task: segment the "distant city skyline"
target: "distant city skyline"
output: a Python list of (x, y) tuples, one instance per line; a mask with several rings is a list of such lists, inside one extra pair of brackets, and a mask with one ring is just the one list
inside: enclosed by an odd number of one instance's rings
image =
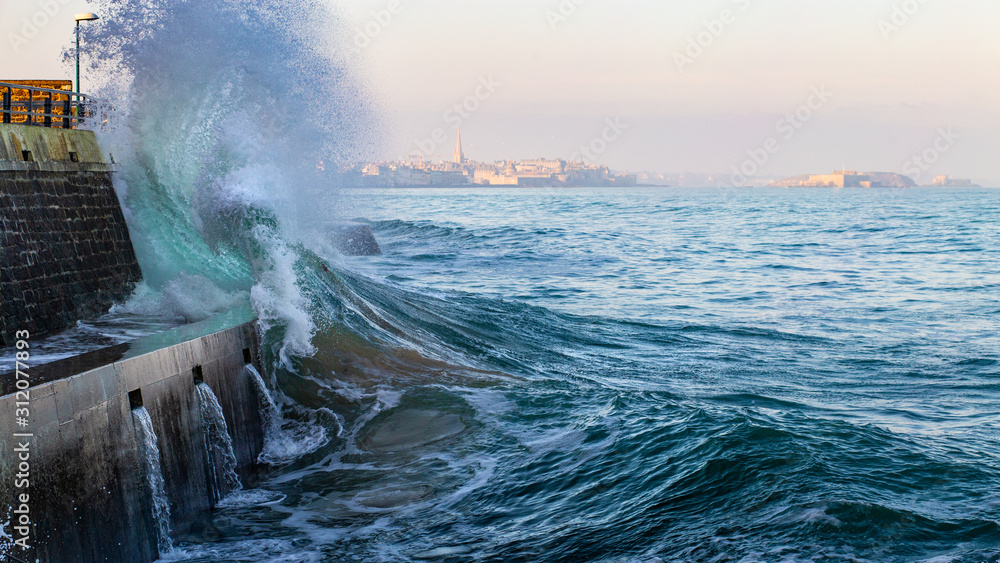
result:
[(490, 162), (479, 161), (465, 158), (460, 129), (456, 135), (455, 147), (451, 160), (425, 159), (422, 150), (401, 160), (385, 160), (355, 164), (338, 171), (344, 185), (377, 186), (473, 186), (568, 187), (628, 187), (637, 185), (637, 175), (609, 170), (608, 166), (589, 163), (582, 158), (574, 161), (560, 158), (552, 159), (502, 160)]
[[(594, 145), (593, 161), (621, 170), (734, 175), (754, 168), (758, 175), (783, 177), (848, 167), (920, 175), (916, 182), (926, 184), (939, 175), (970, 177), (979, 184), (1000, 185), (1000, 109), (992, 99), (1000, 84), (1000, 41), (993, 28), (1000, 19), (1000, 4), (986, 0), (918, 1), (731, 0), (658, 2), (651, 0), (509, 0), (502, 3), (484, 1), (331, 0), (346, 28), (323, 47), (356, 68), (385, 119), (374, 137), (379, 148), (373, 158), (398, 159), (428, 147), (428, 157), (450, 158), (457, 128), (462, 127), (466, 156), (479, 161), (537, 158), (564, 158)], [(38, 2), (0, 3), (0, 51), (8, 78), (69, 78), (73, 70), (59, 55), (72, 44), (72, 13), (96, 9), (82, 0), (71, 0), (16, 53), (10, 40), (42, 7)], [(620, 124), (615, 142), (600, 142), (609, 120)], [(828, 93), (824, 101), (814, 96), (817, 89)], [(439, 130), (448, 140), (434, 141)]]
[[(467, 158), (464, 151), (461, 130), (457, 130), (452, 159), (428, 158), (420, 150), (401, 159), (384, 159), (347, 165), (341, 168), (340, 173), (345, 184), (368, 186), (463, 186), (481, 185), (535, 187), (628, 187), (638, 185), (684, 187), (772, 187), (855, 188), (972, 187), (981, 187), (968, 178), (956, 178), (949, 175), (938, 175), (928, 182), (917, 182), (922, 174), (907, 175), (899, 173), (879, 171), (861, 172), (844, 167), (831, 173), (809, 173), (788, 177), (764, 176), (742, 176), (737, 180), (728, 174), (668, 173), (647, 170), (641, 171), (614, 170), (606, 165), (595, 164), (585, 155), (578, 153), (569, 158), (500, 159), (492, 161), (479, 161)], [(609, 122), (609, 131), (613, 131), (613, 123)]]
[[(1000, 5), (983, 0), (917, 3), (915, 11), (906, 1), (844, 0), (834, 3), (817, 0), (615, 1), (576, 2), (513, 0), (501, 3), (444, 0), (405, 4), (358, 55), (389, 117), (384, 157), (401, 157), (438, 128), (455, 131), (447, 112), (474, 94), (482, 76), (501, 84), (461, 121), (467, 156), (481, 160), (568, 156), (599, 135), (607, 118), (619, 118), (630, 128), (597, 159), (617, 169), (728, 174), (751, 158), (749, 153), (774, 137), (782, 146), (759, 170), (763, 175), (784, 176), (831, 170), (847, 163), (858, 169), (900, 172), (934, 145), (940, 129), (952, 128), (961, 138), (921, 173), (920, 184), (938, 175), (971, 176), (981, 183), (1000, 184), (1000, 169), (992, 155), (1000, 151), (1000, 109), (990, 97), (1000, 84), (1000, 43), (992, 22), (1000, 21)], [(808, 103), (814, 87), (833, 93), (790, 140), (778, 131), (779, 121)], [(374, 22), (386, 1), (348, 2), (350, 27), (355, 33)], [(676, 54), (688, 61), (679, 66)]]

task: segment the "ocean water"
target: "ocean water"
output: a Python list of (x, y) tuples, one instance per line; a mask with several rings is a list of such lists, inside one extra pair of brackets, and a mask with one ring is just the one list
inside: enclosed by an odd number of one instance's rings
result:
[(317, 314), (314, 355), (291, 358), (272, 381), (288, 416), (325, 427), (330, 440), (318, 449), (274, 466), (242, 498), (217, 511), (205, 533), (184, 538), (169, 559), (188, 561), (897, 561), (1000, 561), (1000, 330), (999, 190), (634, 189), (626, 190), (425, 189), (341, 192), (331, 198), (342, 212), (364, 210), (385, 253), (379, 257), (312, 259), (327, 266), (311, 269), (307, 293)]
[[(350, 53), (355, 31), (327, 3), (314, 0), (92, 0), (102, 19), (87, 26), (86, 68), (101, 104), (100, 141), (117, 161), (116, 181), (146, 284), (118, 313), (188, 321), (249, 302), (260, 318), (270, 425), (262, 469), (191, 531), (175, 530), (168, 561), (299, 562), (341, 561), (542, 562), (994, 562), (1000, 560), (1000, 321), (1000, 190), (543, 189), (357, 190), (339, 188), (333, 172), (348, 163), (372, 159), (391, 131), (378, 112), (379, 95), (365, 86), (366, 61)], [(368, 221), (385, 253), (348, 259), (335, 251), (334, 222)]]

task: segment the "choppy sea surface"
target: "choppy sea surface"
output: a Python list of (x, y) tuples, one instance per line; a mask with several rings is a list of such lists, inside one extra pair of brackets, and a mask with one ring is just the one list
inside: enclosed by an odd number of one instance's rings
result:
[(594, 561), (599, 562), (736, 561), (995, 562), (1000, 552), (1000, 190), (629, 189), (478, 189), (346, 190), (316, 203), (371, 224), (384, 255), (352, 258), (302, 254), (299, 286), (315, 324), (314, 354), (292, 354), (266, 378), (289, 422), (324, 430), (324, 445), (290, 434), (271, 438), (271, 464), (185, 537), (180, 536), (166, 561)]

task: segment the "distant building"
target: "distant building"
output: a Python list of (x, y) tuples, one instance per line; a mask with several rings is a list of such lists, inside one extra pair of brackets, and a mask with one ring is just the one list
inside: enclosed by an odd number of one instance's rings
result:
[(567, 163), (563, 160), (554, 160), (537, 159), (533, 160), (519, 161), (514, 164), (516, 170), (519, 175), (530, 176), (548, 176), (561, 174), (566, 171)]
[(971, 179), (956, 179), (946, 175), (942, 175), (936, 177), (932, 182), (932, 187), (981, 187), (981, 186), (974, 184)]
[(461, 133), (460, 128), (457, 132), (457, 142), (455, 151), (454, 156), (454, 163), (460, 165), (465, 165), (465, 158), (464, 153), (462, 148), (461, 137)]
[(472, 161), (465, 157), (459, 130), (452, 160), (426, 164), (421, 153), (418, 160), (413, 159), (402, 162), (388, 162), (368, 163), (340, 171), (343, 181), (362, 186), (446, 186), (475, 185), (546, 187), (584, 186), (588, 187), (637, 186), (636, 174), (612, 172), (608, 167), (558, 159), (552, 160), (542, 158), (520, 161), (501, 161), (491, 164)]
[(810, 175), (806, 181), (801, 184), (801, 187), (822, 187), (845, 188), (863, 187), (868, 188), (872, 187), (870, 176), (859, 174), (853, 170), (845, 170), (839, 171), (835, 171), (831, 174), (825, 175)]
[(780, 187), (818, 187), (841, 188), (886, 188), (890, 187), (899, 188), (916, 187), (915, 182), (909, 177), (894, 173), (880, 172), (860, 173), (856, 171), (843, 169), (826, 175), (804, 175), (788, 178), (774, 182), (771, 186)]

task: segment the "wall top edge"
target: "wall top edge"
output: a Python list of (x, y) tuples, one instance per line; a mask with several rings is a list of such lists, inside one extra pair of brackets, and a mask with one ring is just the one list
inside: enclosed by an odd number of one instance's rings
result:
[[(32, 389), (110, 366), (114, 366), (160, 352), (198, 339), (247, 327), (252, 328), (257, 319), (256, 314), (251, 308), (245, 307), (232, 310), (200, 322), (173, 328), (163, 332), (137, 339), (131, 342), (97, 350), (91, 352), (41, 365), (29, 367), (29, 372)], [(0, 372), (0, 397), (11, 395), (16, 391), (16, 371)]]

